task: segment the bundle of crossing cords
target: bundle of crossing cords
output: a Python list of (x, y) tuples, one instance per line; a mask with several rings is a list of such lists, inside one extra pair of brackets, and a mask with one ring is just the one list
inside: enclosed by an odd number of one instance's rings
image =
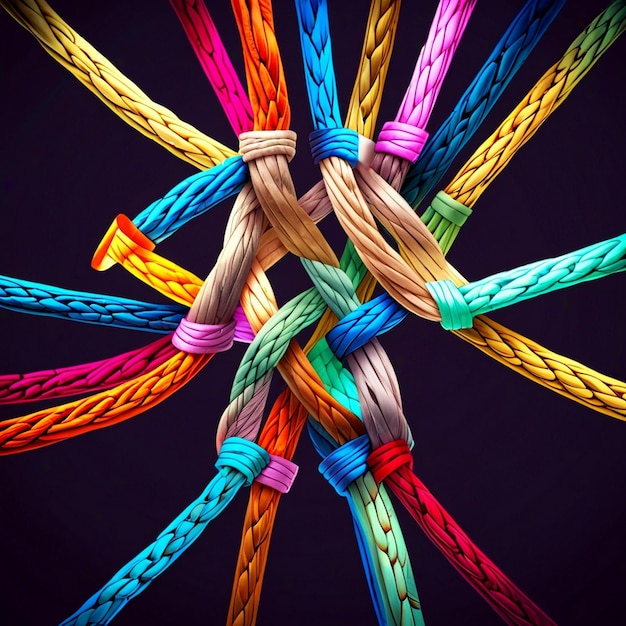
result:
[[(442, 0), (433, 9), (430, 28), (395, 117), (378, 120), (402, 9), (398, 0), (373, 0), (367, 17), (361, 56), (348, 105), (339, 97), (328, 8), (324, 0), (293, 0), (308, 107), (293, 108), (284, 68), (297, 49), (282, 49), (271, 2), (231, 0), (245, 75), (239, 77), (203, 0), (171, 0), (171, 4), (239, 142), (233, 149), (210, 137), (154, 101), (41, 0), (1, 0), (1, 4), (46, 50), (125, 122), (198, 170), (142, 209), (111, 215), (111, 225), (95, 247), (91, 267), (103, 272), (119, 266), (160, 294), (159, 303), (66, 288), (13, 276), (0, 276), (0, 306), (11, 310), (151, 333), (140, 347), (98, 361), (0, 376), (0, 403), (18, 405), (19, 415), (0, 421), (0, 454), (18, 455), (112, 426), (148, 411), (211, 370), (236, 343), (247, 344), (220, 415), (211, 415), (217, 453), (203, 489), (171, 521), (81, 604), (54, 618), (64, 625), (108, 624), (177, 560), (241, 492), (248, 498), (229, 606), (210, 608), (210, 622), (252, 626), (261, 614), (266, 567), (272, 560), (271, 540), (283, 495), (298, 487), (295, 453), (301, 439), (310, 441), (320, 457), (319, 471), (347, 505), (371, 598), (372, 616), (380, 624), (427, 624), (429, 600), (418, 593), (424, 573), (404, 537), (421, 531), (505, 624), (552, 624), (557, 623), (472, 538), (419, 475), (420, 442), (412, 433), (413, 419), (435, 418), (404, 408), (393, 364), (384, 348), (384, 335), (413, 315), (443, 328), (514, 372), (587, 408), (619, 420), (626, 419), (626, 383), (549, 349), (492, 319), (491, 311), (626, 270), (626, 234), (619, 232), (572, 250), (561, 240), (558, 254), (469, 281), (447, 256), (486, 189), (592, 69), (626, 27), (626, 1), (610, 2), (562, 51), (494, 131), (480, 126), (559, 12), (565, 0), (526, 1), (439, 129), (428, 123), (475, 8), (475, 0)], [(230, 210), (221, 248), (212, 267), (200, 277), (161, 253), (161, 243), (222, 202)], [(297, 258), (304, 290), (280, 303), (271, 286), (271, 268), (287, 255)], [(304, 194), (296, 191), (291, 170), (309, 160), (320, 181)], [(335, 250), (323, 234), (323, 221), (331, 212), (347, 238), (343, 251)], [(310, 135), (295, 135), (290, 118), (306, 113)], [(456, 157), (469, 142), (468, 159), (459, 167)], [(32, 411), (27, 403), (47, 401)], [(277, 395), (271, 382), (284, 383)]]

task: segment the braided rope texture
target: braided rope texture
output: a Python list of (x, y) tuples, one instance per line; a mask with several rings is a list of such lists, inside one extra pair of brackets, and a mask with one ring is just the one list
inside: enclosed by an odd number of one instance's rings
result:
[[(500, 338), (498, 337), (495, 338), (491, 337), (491, 341), (492, 343), (496, 343), (500, 341)], [(598, 382), (593, 383), (598, 387), (598, 390), (600, 390), (600, 383)], [(287, 415), (291, 415), (295, 410), (295, 408), (289, 410), (292, 411)], [(622, 384), (622, 396), (625, 391)], [(559, 378), (559, 380), (563, 380), (564, 377), (566, 381), (565, 375), (563, 378)], [(256, 486), (253, 486), (253, 490), (255, 490)], [(519, 349), (523, 351), (523, 348), (517, 348)], [(498, 331), (501, 333), (502, 335), (502, 331)], [(535, 355), (535, 352), (531, 353)], [(619, 381), (613, 381), (616, 383)], [(602, 391), (604, 391), (604, 388), (602, 388)], [(530, 360), (529, 363), (530, 365)], [(560, 370), (563, 371), (565, 370)], [(570, 383), (571, 385), (571, 380)]]
[(410, 168), (402, 189), (402, 194), (410, 205), (417, 208), (426, 195), (437, 185), (459, 152), (475, 133), (511, 81), (564, 5), (565, 0), (532, 0), (524, 5), (480, 70), (461, 97), (456, 107), (427, 143), (419, 160)]
[(174, 154), (201, 169), (205, 169), (213, 166), (234, 154), (231, 150), (200, 132), (180, 119), (165, 107), (151, 101), (139, 88), (116, 69), (111, 63), (80, 36), (56, 14), (44, 0), (33, 2), (4, 0), (1, 4), (20, 24), (35, 35), (39, 42), (52, 57), (67, 69), (85, 86), (127, 123)]
[(542, 123), (567, 97), (571, 91), (589, 71), (594, 64), (615, 40), (626, 28), (626, 8), (621, 2), (614, 2), (594, 20), (571, 44), (560, 61), (548, 70), (528, 94), (499, 127), (480, 147), (461, 170), (454, 180), (445, 190), (452, 198), (471, 208), (483, 191), (509, 161), (520, 147), (532, 137)]

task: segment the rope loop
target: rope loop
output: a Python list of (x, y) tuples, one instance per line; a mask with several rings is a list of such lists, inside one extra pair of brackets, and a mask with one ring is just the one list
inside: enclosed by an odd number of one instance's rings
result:
[(234, 339), (236, 324), (234, 319), (226, 323), (218, 324), (205, 324), (189, 321), (186, 317), (181, 319), (177, 328), (172, 337), (172, 344), (181, 351), (193, 354), (213, 354), (226, 351), (232, 347)]
[(417, 160), (429, 136), (428, 132), (411, 124), (393, 120), (385, 123), (380, 131), (376, 145), (376, 152), (385, 152), (399, 157), (413, 163)]
[(245, 476), (246, 480), (246, 486), (250, 486), (255, 479), (268, 464), (270, 460), (269, 454), (260, 446), (255, 443), (245, 439), (237, 437), (230, 437), (225, 439), (221, 447), (215, 466), (219, 470), (229, 467), (235, 469)]
[(99, 271), (103, 271), (108, 269), (118, 262), (109, 253), (110, 248), (117, 242), (120, 241), (130, 249), (133, 250), (137, 248), (153, 251), (156, 247), (154, 242), (149, 239), (125, 214), (119, 214), (115, 218), (102, 239), (94, 253), (91, 264), (92, 268)]
[(367, 459), (371, 449), (368, 435), (362, 435), (347, 442), (331, 452), (319, 465), (320, 472), (340, 495), (345, 496), (349, 485), (367, 471)]
[(406, 441), (402, 439), (397, 439), (384, 444), (379, 447), (370, 454), (367, 459), (367, 464), (376, 482), (381, 483), (388, 476), (401, 466), (408, 465), (411, 470), (413, 466), (413, 459), (408, 445)]
[(256, 478), (256, 482), (273, 488), (283, 494), (288, 493), (294, 481), (299, 469), (298, 465), (283, 457), (269, 454), (270, 459), (269, 463)]
[(329, 157), (338, 157), (349, 163), (352, 168), (356, 167), (359, 161), (359, 135), (356, 131), (345, 128), (320, 128), (310, 133), (309, 138), (313, 159), (315, 164)]
[(287, 160), (291, 161), (295, 155), (296, 149), (296, 141), (297, 137), (296, 133), (290, 130), (255, 130), (246, 132), (239, 134), (239, 150), (245, 163), (262, 157), (274, 155), (282, 155), (286, 156)]
[(457, 330), (473, 327), (473, 316), (469, 306), (457, 286), (450, 280), (446, 280), (425, 283), (426, 288), (429, 290), (439, 309), (441, 316), (441, 326), (447, 330)]

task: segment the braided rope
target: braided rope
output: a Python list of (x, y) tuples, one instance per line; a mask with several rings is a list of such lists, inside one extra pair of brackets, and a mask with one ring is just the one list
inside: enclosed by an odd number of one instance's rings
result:
[(178, 305), (166, 304), (155, 304), (114, 296), (70, 290), (50, 285), (0, 275), (0, 307), (10, 310), (93, 324), (107, 325), (121, 328), (141, 330), (159, 333), (166, 333), (174, 331), (184, 312), (183, 308)]
[(254, 130), (286, 130), (290, 126), (290, 112), (283, 68), (278, 55), (278, 45), (275, 36), (272, 11), (270, 3), (260, 0), (252, 0), (248, 3), (243, 0), (232, 0), (232, 5), (241, 39), (248, 87), (248, 92), (254, 114)]
[(169, 336), (160, 339), (146, 346), (103, 360), (67, 367), (20, 374), (0, 375), (0, 404), (15, 404), (73, 395), (107, 389), (153, 369), (173, 356), (174, 351)]
[(534, 626), (556, 624), (537, 607), (512, 583), (492, 563), (472, 542), (407, 465), (403, 464), (384, 479), (390, 489), (402, 502), (425, 533), (440, 549), (446, 557), (478, 593), (482, 595), (507, 624)]
[(213, 355), (191, 355), (177, 351), (172, 357), (151, 371), (110, 389), (79, 400), (0, 422), (0, 455), (12, 454), (37, 449), (76, 436), (115, 424), (140, 414), (159, 403), (174, 393), (200, 371)]
[(226, 508), (242, 486), (251, 484), (269, 462), (269, 456), (263, 448), (246, 439), (233, 439), (226, 441), (216, 463), (218, 472), (200, 495), (177, 516), (158, 536), (156, 540), (125, 565), (97, 592), (90, 598), (72, 615), (62, 622), (62, 626), (78, 625), (82, 626), (93, 625), (103, 626), (109, 623), (129, 601), (141, 593), (149, 584), (178, 558), (199, 536), (206, 526)]
[[(354, 375), (356, 384), (360, 392), (365, 391), (373, 396), (372, 404), (383, 414), (379, 420), (363, 420), (375, 451), (368, 461), (377, 483), (389, 479), (390, 487), (428, 536), (462, 575), (509, 624), (555, 624), (552, 620), (545, 614), (481, 552), (441, 505), (412, 472), (412, 459), (405, 439), (393, 439), (393, 433), (387, 433), (381, 430), (380, 425), (390, 419), (384, 413), (395, 410), (400, 401), (399, 393), (392, 383), (386, 382), (379, 385), (372, 391), (371, 375), (359, 370), (360, 362), (348, 353), (345, 357)], [(426, 505), (419, 507), (414, 494), (416, 485), (419, 485), (420, 502)], [(395, 448), (400, 448), (400, 454), (388, 454), (390, 445)], [(400, 408), (400, 414), (391, 418), (406, 421)]]
[(474, 316), (501, 308), (560, 289), (606, 276), (626, 269), (625, 250), (626, 234), (610, 240), (604, 241), (568, 254), (530, 264), (457, 287), (450, 280), (426, 284), (437, 301), (442, 315), (442, 326), (447, 329), (470, 328)]
[(201, 169), (209, 168), (234, 155), (230, 149), (201, 133), (192, 126), (181, 120), (165, 107), (153, 102), (132, 82), (116, 69), (114, 65), (65, 23), (44, 0), (2, 0), (1, 5), (16, 21), (35, 36), (46, 52), (67, 69), (105, 104), (127, 123), (180, 158)]
[(241, 83), (234, 69), (204, 2), (200, 0), (170, 0), (171, 4), (183, 27), (198, 59), (218, 98), (234, 131), (238, 135), (244, 131), (251, 130), (253, 125), (253, 119), (251, 107)]
[(143, 234), (155, 243), (159, 243), (173, 234), (181, 227), (189, 221), (209, 210), (218, 203), (240, 192), (247, 181), (247, 172), (240, 155), (226, 160), (213, 168), (196, 174), (179, 183), (162, 198), (154, 202), (134, 218), (133, 223)]
[(359, 78), (355, 83), (348, 107), (348, 115), (345, 126), (368, 138), (373, 136), (396, 33), (401, 3), (397, 0), (375, 0), (371, 5), (366, 30), (366, 39), (363, 45), (357, 74)]
[(132, 274), (156, 290), (172, 300), (189, 307), (193, 302), (202, 285), (201, 279), (165, 258), (153, 252), (154, 244), (145, 237), (126, 216), (120, 214), (115, 219), (95, 251), (92, 261), (92, 268), (103, 271), (117, 262)]
[(475, 5), (475, 1), (463, 2), (456, 0), (447, 0), (439, 3), (425, 44), (420, 53), (411, 81), (400, 106), (396, 120), (420, 128), (425, 129), (449, 67), (461, 38)]
[(401, 190), (402, 194), (410, 205), (417, 208), (426, 195), (437, 185), (456, 157), (477, 130), (563, 6), (566, 0), (528, 0), (508, 28), (484, 64), (463, 94), (452, 112), (427, 143), (418, 160), (409, 170)]
[[(316, 259), (327, 267), (334, 269), (338, 261), (311, 220), (297, 204), (285, 161), (277, 157), (270, 163), (267, 159), (256, 159), (250, 162), (251, 180), (264, 209), (282, 242), (289, 249), (300, 256)], [(272, 354), (273, 357), (282, 355), (287, 347), (288, 335), (283, 324), (279, 322), (271, 326), (281, 328), (277, 336), (283, 339), (280, 352), (269, 349), (265, 337), (271, 335), (265, 330), (270, 324), (266, 325), (260, 332), (257, 343), (266, 349), (264, 354)], [(244, 358), (238, 377), (247, 361), (252, 365), (244, 371), (253, 373), (263, 387), (267, 382), (262, 370), (254, 366), (254, 359)], [(245, 389), (250, 389), (252, 382), (235, 378), (231, 399), (238, 404), (236, 394), (243, 394)], [(218, 445), (221, 438), (235, 433), (228, 421), (223, 420), (227, 412), (220, 422), (218, 429)], [(244, 607), (234, 591), (230, 607), (241, 612)], [(306, 318), (306, 309), (298, 310), (295, 317), (300, 322)], [(386, 556), (384, 566), (389, 566), (389, 560)], [(258, 599), (258, 594), (254, 594), (250, 600)], [(257, 615), (254, 608), (248, 615)], [(272, 367), (266, 360), (263, 366)], [(252, 346), (249, 353), (255, 350)]]
[(500, 126), (475, 152), (451, 183), (444, 191), (455, 200), (471, 208), (483, 191), (510, 160), (519, 148), (531, 138), (545, 120), (567, 97), (573, 89), (626, 28), (626, 5), (618, 0), (608, 6), (570, 45), (561, 59), (550, 68)]

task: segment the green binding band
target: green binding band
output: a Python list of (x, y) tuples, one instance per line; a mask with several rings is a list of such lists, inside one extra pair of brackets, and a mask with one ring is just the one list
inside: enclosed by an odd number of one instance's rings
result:
[(470, 208), (448, 195), (445, 191), (441, 190), (434, 197), (431, 202), (430, 207), (437, 213), (452, 223), (460, 227), (463, 225), (472, 212)]
[(440, 310), (442, 327), (447, 330), (457, 330), (465, 328), (471, 328), (473, 324), (473, 316), (471, 310), (460, 291), (451, 280), (440, 280), (442, 281), (430, 282), (425, 283), (426, 288), (428, 289)]

